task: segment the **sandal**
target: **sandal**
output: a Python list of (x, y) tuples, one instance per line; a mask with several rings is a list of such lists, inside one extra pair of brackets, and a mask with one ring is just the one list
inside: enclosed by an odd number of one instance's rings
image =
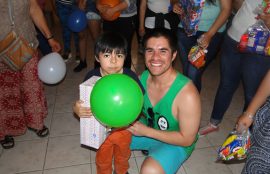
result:
[(0, 141), (1, 144), (4, 149), (9, 149), (14, 147), (14, 140), (12, 136), (7, 136), (9, 135), (5, 136), (5, 139)]
[(49, 130), (46, 126), (42, 126), (44, 127), (40, 130), (38, 130), (31, 128), (28, 129), (36, 133), (38, 137), (45, 137), (49, 135)]

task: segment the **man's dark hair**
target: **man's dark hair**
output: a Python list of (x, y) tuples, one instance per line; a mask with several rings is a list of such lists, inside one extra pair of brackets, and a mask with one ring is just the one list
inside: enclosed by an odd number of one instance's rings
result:
[(94, 53), (97, 58), (99, 57), (99, 53), (112, 53), (114, 49), (115, 50), (117, 54), (124, 54), (126, 57), (127, 53), (127, 45), (128, 45), (126, 40), (121, 34), (114, 32), (104, 32), (97, 40), (94, 49)]
[(155, 29), (145, 35), (143, 42), (144, 47), (145, 49), (147, 41), (151, 38), (157, 38), (162, 37), (166, 38), (173, 53), (178, 50), (177, 38), (173, 33), (172, 31), (164, 28), (159, 28)]

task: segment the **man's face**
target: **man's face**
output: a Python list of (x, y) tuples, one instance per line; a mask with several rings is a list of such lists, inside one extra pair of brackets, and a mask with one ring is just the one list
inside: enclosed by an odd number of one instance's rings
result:
[(155, 38), (157, 37), (152, 37), (147, 41), (145, 51), (145, 62), (146, 66), (151, 73), (152, 75), (156, 76), (161, 75), (166, 72), (167, 72), (168, 69), (172, 68), (172, 62), (175, 58), (177, 53), (172, 53), (172, 51), (166, 38), (165, 37), (161, 37)]

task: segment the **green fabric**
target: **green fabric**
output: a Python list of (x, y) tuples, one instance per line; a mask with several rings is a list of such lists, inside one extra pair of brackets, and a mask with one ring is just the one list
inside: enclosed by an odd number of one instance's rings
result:
[[(145, 90), (143, 110), (142, 111), (145, 117), (143, 117), (139, 120), (143, 123), (147, 125), (148, 124), (148, 120), (152, 118), (150, 116), (147, 109), (151, 108), (153, 110), (154, 114), (154, 123), (153, 128), (160, 130), (173, 131), (179, 131), (179, 124), (178, 120), (175, 119), (172, 113), (172, 105), (174, 100), (176, 96), (181, 90), (190, 80), (182, 74), (178, 73), (177, 76), (172, 85), (168, 91), (158, 103), (153, 107), (150, 101), (148, 96), (147, 85), (147, 80), (149, 76), (149, 71), (147, 70), (142, 73), (140, 80)], [(194, 149), (197, 138), (196, 139), (192, 145), (187, 147), (184, 147), (187, 153), (190, 154), (193, 150)]]
[[(198, 27), (198, 31), (208, 31), (209, 29), (215, 21), (219, 14), (221, 10), (220, 8), (221, 8), (220, 4), (220, 0), (217, 0), (215, 4), (214, 5), (206, 1), (202, 13), (201, 19)], [(226, 22), (218, 31), (218, 32), (222, 32), (224, 31), (226, 27)]]
[[(212, 4), (206, 1), (204, 6), (202, 12), (200, 20), (198, 27), (198, 31), (200, 31), (207, 32), (212, 25), (215, 21), (219, 14), (221, 10), (221, 7), (220, 0), (218, 0), (214, 3), (216, 4)], [(225, 31), (227, 22), (224, 23), (218, 31), (218, 32), (222, 32)], [(183, 28), (182, 23), (181, 25), (181, 21), (178, 26), (179, 28)]]

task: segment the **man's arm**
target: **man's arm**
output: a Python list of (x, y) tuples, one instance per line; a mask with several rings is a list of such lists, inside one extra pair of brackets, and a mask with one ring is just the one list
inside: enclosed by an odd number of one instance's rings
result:
[(134, 123), (129, 129), (134, 135), (141, 136), (146, 136), (170, 144), (181, 146), (190, 146), (194, 141), (196, 137), (199, 127), (201, 115), (201, 106), (200, 99), (199, 95), (195, 86), (190, 82), (180, 91), (176, 97), (175, 101), (173, 103), (173, 111), (172, 111), (176, 118), (179, 122), (180, 131), (163, 131), (154, 129), (146, 126), (139, 122)]

